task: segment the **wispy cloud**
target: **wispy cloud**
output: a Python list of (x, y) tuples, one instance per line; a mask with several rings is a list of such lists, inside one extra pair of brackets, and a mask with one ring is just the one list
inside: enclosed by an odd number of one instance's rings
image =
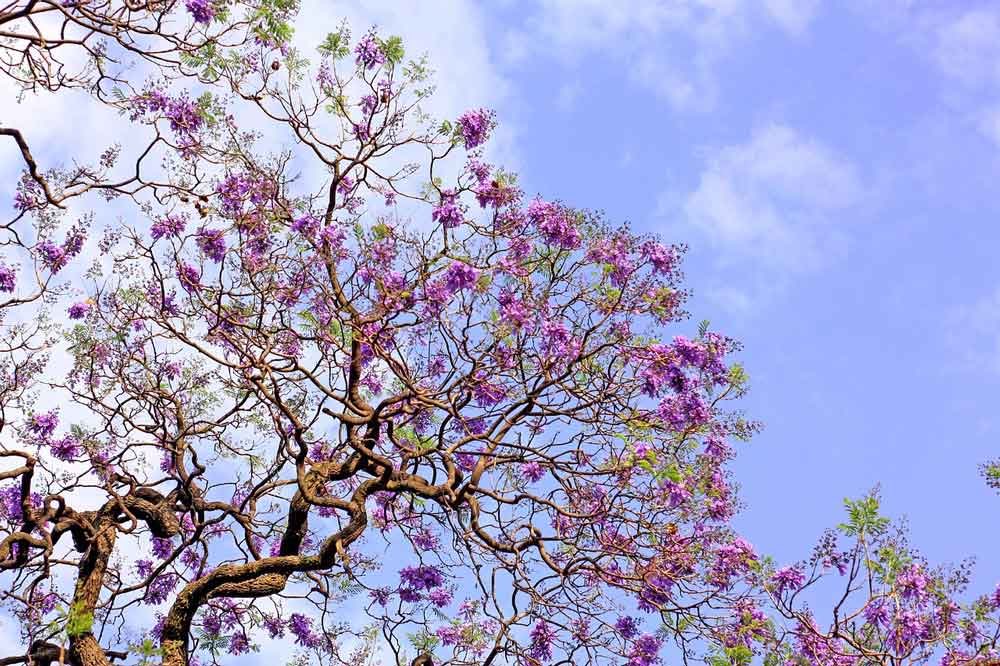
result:
[(936, 64), (944, 74), (963, 85), (975, 88), (981, 87), (994, 88), (1000, 84), (1000, 9), (995, 7), (970, 9), (955, 15), (941, 15), (929, 14), (922, 17), (922, 22), (929, 29), (932, 42), (931, 54)]
[(682, 235), (708, 249), (715, 267), (716, 284), (707, 284), (706, 293), (710, 299), (732, 314), (746, 315), (774, 297), (795, 277), (822, 268), (843, 254), (848, 246), (844, 222), (853, 218), (853, 210), (864, 200), (865, 190), (854, 164), (820, 141), (786, 125), (772, 124), (757, 128), (746, 142), (708, 151), (696, 187), (686, 194), (664, 194), (659, 202), (662, 219), (681, 219)]
[(750, 260), (764, 269), (786, 271), (806, 270), (825, 263), (831, 237), (838, 234), (838, 213), (857, 203), (862, 194), (862, 188), (854, 166), (827, 146), (785, 125), (769, 125), (756, 130), (746, 143), (722, 148), (711, 155), (696, 187), (683, 204), (683, 211), (688, 224), (730, 259)]
[(957, 360), (968, 368), (983, 370), (1000, 375), (1000, 286), (991, 293), (972, 303), (955, 308), (947, 319), (948, 325), (948, 339)]
[(940, 99), (952, 125), (974, 131), (1000, 146), (1000, 28), (1000, 6), (993, 2), (923, 3), (912, 0), (853, 0), (863, 17), (898, 42), (909, 46), (928, 66), (928, 81), (939, 86)]
[(637, 84), (651, 91), (679, 110), (709, 110), (714, 104), (720, 87), (714, 71), (717, 63), (732, 53), (760, 27), (775, 27), (790, 35), (803, 36), (818, 12), (820, 0), (766, 0), (763, 4), (746, 0), (642, 0), (626, 3), (615, 3), (598, 0), (544, 0), (528, 16), (522, 28), (509, 34), (507, 55), (510, 60), (524, 59), (534, 52), (542, 52), (570, 63), (584, 56), (599, 53), (627, 64), (628, 75)]
[(800, 36), (805, 34), (818, 13), (820, 8), (820, 0), (764, 0), (764, 5), (771, 18), (788, 33), (796, 36)]

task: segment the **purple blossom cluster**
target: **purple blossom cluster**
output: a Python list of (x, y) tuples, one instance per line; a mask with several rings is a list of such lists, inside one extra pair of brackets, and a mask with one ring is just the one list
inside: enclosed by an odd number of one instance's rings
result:
[(210, 259), (216, 263), (220, 263), (224, 260), (227, 248), (224, 231), (219, 229), (209, 229), (205, 227), (200, 227), (197, 233), (196, 242), (201, 251)]
[(312, 626), (312, 620), (303, 614), (298, 613), (294, 613), (289, 617), (288, 628), (289, 632), (294, 636), (298, 645), (309, 648), (315, 648), (321, 645), (322, 640), (320, 636), (315, 633)]
[(68, 309), (68, 315), (70, 319), (75, 320), (84, 319), (90, 311), (92, 307), (92, 304), (88, 302), (79, 302), (71, 305)]
[(537, 229), (548, 244), (566, 250), (572, 250), (578, 248), (582, 242), (582, 236), (577, 226), (573, 213), (561, 205), (536, 198), (529, 205), (527, 211), (528, 219)]
[(86, 237), (84, 229), (75, 225), (68, 233), (62, 245), (57, 245), (47, 239), (38, 244), (36, 250), (43, 265), (54, 274), (59, 272), (67, 265), (69, 260), (76, 256), (82, 249)]
[[(182, 156), (190, 156), (192, 148), (197, 145), (199, 132), (206, 126), (205, 117), (197, 103), (191, 100), (186, 93), (173, 97), (158, 89), (152, 89), (131, 99), (131, 119), (135, 120), (150, 114), (158, 114), (169, 121), (169, 126), (177, 139), (177, 146)], [(208, 4), (207, 0), (191, 0), (199, 4)]]
[(402, 585), (409, 587), (415, 590), (431, 590), (444, 584), (444, 576), (437, 568), (426, 565), (420, 565), (415, 567), (409, 567), (405, 568), (400, 571), (400, 577)]
[(215, 9), (212, 0), (186, 0), (186, 8), (196, 23), (200, 23), (207, 24), (211, 22), (215, 16)]
[[(22, 495), (20, 484), (16, 481), (0, 489), (0, 518), (12, 523), (17, 523), (23, 520), (24, 516), (21, 499)], [(37, 493), (32, 492), (29, 496), (29, 503), (31, 507), (36, 508), (41, 506), (42, 501), (42, 497)]]
[(167, 215), (158, 219), (150, 228), (151, 237), (155, 240), (165, 237), (179, 238), (186, 226), (187, 220), (185, 216), (181, 215)]
[(144, 598), (144, 603), (148, 605), (158, 605), (166, 601), (170, 594), (176, 587), (179, 581), (179, 577), (175, 574), (171, 573), (164, 573), (152, 579), (153, 580), (147, 588)]
[(432, 210), (432, 219), (437, 222), (441, 223), (444, 228), (454, 228), (459, 226), (463, 221), (463, 213), (461, 208), (456, 199), (456, 195), (453, 191), (447, 190), (441, 193), (441, 203)]
[(532, 628), (530, 632), (530, 642), (528, 653), (531, 658), (539, 662), (544, 663), (548, 662), (552, 659), (553, 653), (553, 644), (557, 637), (555, 630), (550, 624), (541, 619), (539, 619)]
[(385, 62), (385, 57), (376, 34), (373, 30), (366, 33), (356, 45), (354, 50), (357, 65), (366, 69), (370, 69)]
[(488, 138), (490, 132), (495, 124), (495, 112), (483, 109), (466, 111), (458, 120), (460, 130), (466, 149), (471, 150), (483, 144)]
[(0, 264), (0, 292), (10, 293), (14, 291), (16, 284), (16, 273), (14, 269), (4, 264)]

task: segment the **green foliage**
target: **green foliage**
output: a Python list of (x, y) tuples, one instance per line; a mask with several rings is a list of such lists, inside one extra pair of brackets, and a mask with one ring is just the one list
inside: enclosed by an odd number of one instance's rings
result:
[(845, 535), (855, 537), (860, 540), (867, 536), (878, 536), (884, 533), (888, 527), (890, 522), (888, 518), (879, 515), (879, 500), (875, 495), (871, 494), (859, 500), (852, 500), (845, 498), (844, 503), (848, 513), (849, 521), (837, 526)]
[(78, 602), (71, 606), (65, 618), (64, 628), (67, 636), (72, 637), (79, 636), (91, 632), (94, 622), (94, 617), (93, 612), (85, 610), (83, 604)]
[(407, 637), (410, 642), (418, 652), (432, 652), (434, 648), (438, 645), (439, 639), (433, 634), (425, 630), (415, 633), (408, 633)]
[(733, 387), (741, 388), (747, 385), (749, 381), (749, 377), (741, 363), (735, 363), (728, 369), (727, 379)]
[(211, 92), (206, 91), (196, 99), (196, 106), (199, 114), (205, 121), (208, 126), (214, 126), (217, 121), (214, 112), (216, 107), (215, 100)]
[(379, 40), (379, 45), (383, 54), (391, 65), (396, 65), (401, 62), (405, 54), (401, 37), (397, 36), (391, 36), (384, 40)]
[(254, 24), (254, 32), (264, 42), (274, 44), (284, 44), (290, 41), (294, 32), (293, 28), (284, 18), (295, 6), (296, 0), (261, 0), (259, 7), (250, 17), (250, 22)]
[(335, 60), (345, 57), (350, 53), (349, 41), (350, 39), (350, 32), (346, 24), (342, 24), (339, 29), (335, 32), (328, 33), (324, 41), (318, 48), (320, 53)]
[(709, 655), (708, 663), (712, 666), (744, 666), (748, 665), (752, 662), (753, 652), (747, 647), (742, 645), (738, 645), (730, 648), (724, 648)]
[(151, 638), (147, 638), (141, 643), (129, 644), (130, 652), (137, 655), (139, 659), (135, 666), (154, 666), (160, 662), (160, 658), (165, 653)]

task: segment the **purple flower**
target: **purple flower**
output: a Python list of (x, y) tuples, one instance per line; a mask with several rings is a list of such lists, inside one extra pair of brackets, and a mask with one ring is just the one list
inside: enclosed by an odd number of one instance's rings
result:
[(487, 408), (492, 407), (502, 402), (506, 395), (506, 391), (504, 387), (486, 380), (485, 373), (479, 372), (476, 377), (476, 382), (473, 387), (473, 394), (478, 405)]
[(463, 221), (463, 216), (461, 208), (456, 201), (456, 197), (454, 193), (446, 190), (442, 192), (441, 201), (439, 205), (432, 210), (432, 220), (441, 223), (444, 228), (453, 228), (459, 226)]
[(613, 284), (617, 286), (623, 285), (634, 270), (634, 266), (629, 256), (631, 242), (628, 236), (623, 233), (612, 237), (598, 238), (593, 241), (586, 255), (588, 260), (607, 265), (609, 269)]
[(529, 654), (532, 658), (542, 662), (546, 662), (552, 659), (552, 644), (556, 636), (555, 632), (549, 624), (540, 618), (530, 632), (531, 641)]
[(897, 578), (897, 583), (901, 589), (902, 597), (922, 601), (927, 594), (926, 588), (929, 581), (922, 571), (919, 565), (914, 563), (900, 573)]
[(441, 572), (434, 567), (425, 565), (420, 565), (416, 567), (409, 567), (405, 568), (400, 571), (400, 576), (402, 583), (416, 590), (426, 589), (431, 590), (444, 584), (444, 578)]
[(517, 297), (510, 289), (506, 288), (501, 291), (498, 299), (501, 307), (501, 316), (503, 321), (508, 322), (516, 328), (520, 329), (530, 324), (534, 316), (531, 310), (525, 302)]
[(557, 204), (536, 199), (529, 204), (527, 212), (529, 220), (538, 230), (549, 245), (554, 245), (564, 249), (574, 249), (580, 246), (582, 239), (573, 219), (570, 211)]
[(189, 293), (196, 291), (200, 288), (200, 271), (194, 266), (185, 262), (181, 262), (178, 268), (177, 276), (183, 289)]
[(780, 569), (772, 576), (771, 581), (774, 584), (777, 595), (781, 595), (787, 590), (797, 590), (801, 588), (805, 581), (805, 576), (797, 567), (791, 566)]
[(662, 640), (650, 634), (644, 634), (635, 641), (632, 649), (629, 654), (629, 660), (626, 666), (651, 666), (660, 662), (658, 653), (662, 645)]
[(577, 338), (573, 337), (566, 325), (560, 321), (548, 319), (542, 322), (540, 340), (540, 349), (547, 362), (556, 362), (570, 360), (580, 352), (581, 343)]
[(161, 560), (168, 558), (173, 553), (173, 545), (170, 539), (154, 537), (152, 539), (152, 549), (154, 554)]
[(864, 609), (864, 615), (867, 622), (878, 627), (883, 627), (888, 626), (890, 618), (889, 610), (886, 603), (881, 599), (877, 599), (870, 602)]
[(720, 546), (716, 553), (716, 560), (712, 568), (712, 580), (724, 589), (730, 587), (732, 577), (747, 572), (752, 562), (756, 561), (757, 557), (751, 544), (738, 537), (731, 542)]
[(0, 264), (0, 292), (13, 292), (16, 284), (16, 274), (14, 270), (6, 265)]
[(43, 263), (51, 272), (55, 273), (62, 269), (66, 265), (68, 257), (63, 249), (49, 241), (43, 241), (39, 246), (39, 250), (41, 254)]
[[(0, 518), (5, 518), (12, 522), (18, 522), (22, 520), (23, 516), (21, 497), (20, 483), (16, 482), (0, 491)], [(33, 508), (41, 505), (42, 501), (42, 497), (37, 493), (31, 493), (29, 496), (29, 502)]]
[(381, 587), (370, 591), (369, 594), (372, 599), (381, 606), (387, 606), (391, 593), (391, 589), (387, 587)]
[(80, 445), (78, 440), (71, 435), (67, 435), (61, 439), (50, 442), (50, 450), (53, 456), (64, 461), (72, 461), (80, 455)]
[(212, 4), (211, 0), (186, 0), (186, 9), (192, 16), (196, 23), (203, 23), (207, 24), (211, 22), (215, 15), (215, 10)]
[(374, 95), (366, 95), (362, 97), (359, 105), (366, 116), (370, 116), (376, 108), (378, 104), (378, 98)]
[(290, 616), (288, 629), (296, 638), (296, 643), (302, 646), (311, 648), (318, 647), (321, 641), (320, 637), (313, 632), (311, 620), (302, 614), (295, 613)]
[(435, 635), (440, 639), (442, 644), (446, 646), (457, 645), (462, 641), (462, 629), (460, 626), (452, 625), (439, 627), (435, 632)]
[(175, 237), (179, 237), (186, 227), (186, 220), (183, 216), (169, 215), (157, 220), (151, 227), (151, 235), (153, 239), (158, 239), (166, 236)]
[(428, 598), (433, 604), (439, 608), (443, 608), (449, 605), (452, 601), (452, 592), (446, 588), (441, 587), (432, 591), (428, 594)]
[(643, 587), (639, 594), (639, 601), (638, 605), (639, 609), (648, 612), (658, 611), (671, 599), (671, 591), (675, 581), (668, 578), (660, 576), (654, 576), (643, 581)]
[(285, 632), (285, 623), (280, 617), (274, 616), (275, 617), (266, 616), (263, 623), (271, 638), (279, 638), (284, 636)]
[(355, 47), (356, 63), (368, 69), (385, 62), (385, 56), (382, 51), (374, 31), (374, 29), (365, 34)]
[(475, 285), (479, 275), (479, 271), (473, 267), (463, 262), (455, 261), (448, 268), (445, 273), (445, 284), (449, 290), (453, 293), (457, 291), (470, 288)]
[(672, 508), (679, 506), (689, 499), (691, 495), (691, 491), (685, 481), (675, 482), (669, 479), (667, 479), (662, 482), (661, 488), (666, 492), (665, 498), (667, 507)]
[(193, 550), (185, 550), (181, 555), (180, 560), (185, 566), (194, 571), (198, 571), (202, 563), (201, 557)]
[(220, 634), (222, 630), (222, 621), (220, 616), (216, 612), (213, 612), (206, 614), (202, 621), (202, 629), (208, 634), (212, 636), (216, 636)]
[(204, 254), (216, 263), (220, 262), (224, 259), (226, 250), (226, 244), (224, 236), (224, 231), (215, 229), (208, 229), (203, 227), (198, 230), (197, 237), (197, 244)]
[(237, 632), (232, 635), (229, 642), (228, 649), (229, 654), (236, 656), (248, 653), (250, 650), (248, 638), (243, 632)]
[(677, 260), (676, 250), (666, 247), (660, 243), (653, 241), (648, 241), (641, 246), (640, 251), (643, 256), (653, 264), (654, 270), (660, 273), (670, 273)]
[(143, 601), (148, 605), (156, 605), (164, 602), (177, 585), (178, 578), (175, 574), (169, 573), (165, 573), (155, 578), (148, 587)]
[(135, 566), (137, 574), (141, 577), (144, 578), (148, 577), (152, 571), (153, 565), (152, 560), (142, 559), (135, 562)]
[(541, 464), (536, 461), (523, 462), (520, 467), (521, 475), (527, 480), (531, 482), (537, 482), (545, 476), (546, 470)]
[(704, 425), (712, 418), (708, 407), (698, 394), (687, 393), (679, 395), (669, 395), (662, 400), (657, 410), (658, 416), (666, 423), (678, 430)]
[(35, 435), (44, 440), (49, 438), (52, 434), (57, 426), (59, 421), (57, 413), (53, 410), (45, 413), (31, 415), (28, 425), (28, 429), (31, 434)]
[(68, 315), (70, 319), (77, 320), (85, 318), (91, 308), (91, 304), (87, 302), (79, 302), (70, 306), (68, 310)]
[(320, 228), (320, 220), (315, 216), (310, 213), (307, 213), (294, 219), (290, 229), (306, 237), (314, 237)]
[(439, 541), (436, 535), (434, 535), (430, 530), (421, 530), (413, 535), (412, 538), (413, 544), (423, 551), (435, 551), (439, 546)]
[(466, 149), (472, 150), (486, 141), (489, 133), (493, 126), (495, 114), (491, 111), (482, 109), (468, 111), (459, 117), (458, 121), (465, 144)]
[(622, 616), (616, 621), (615, 628), (618, 633), (625, 639), (631, 639), (638, 633), (639, 627), (638, 622), (635, 618), (627, 616)]

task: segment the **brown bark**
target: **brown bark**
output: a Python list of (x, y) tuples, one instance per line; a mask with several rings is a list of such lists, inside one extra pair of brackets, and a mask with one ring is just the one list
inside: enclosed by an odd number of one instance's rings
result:
[[(116, 525), (112, 521), (98, 520), (96, 526), (96, 533), (91, 539), (88, 547), (80, 561), (71, 611), (77, 614), (93, 614), (96, 610), (108, 565), (109, 558), (113, 550), (117, 535)], [(70, 653), (79, 666), (109, 666), (110, 660), (93, 635), (91, 630), (70, 637)]]

